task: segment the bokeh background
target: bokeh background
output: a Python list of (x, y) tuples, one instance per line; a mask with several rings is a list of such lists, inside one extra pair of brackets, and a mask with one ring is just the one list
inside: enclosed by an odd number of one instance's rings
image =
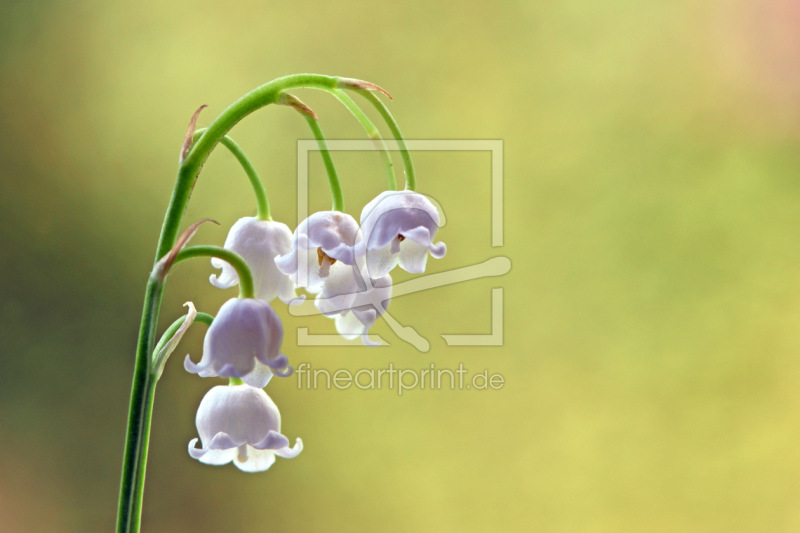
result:
[[(192, 328), (158, 386), (142, 526), (146, 532), (253, 531), (406, 531), (689, 532), (800, 531), (800, 150), (800, 7), (792, 0), (484, 2), (211, 2), (115, 2), (50, 0), (0, 3), (0, 532), (93, 532), (113, 529), (133, 358), (143, 291), (188, 119), (199, 104), (210, 104), (199, 119), (202, 126), (242, 93), (281, 74), (309, 71), (369, 79), (393, 92), (392, 110), (410, 139), (503, 139), (505, 150), (505, 247), (490, 247), (488, 153), (417, 153), (420, 190), (439, 200), (448, 218), (439, 235), (450, 247), (445, 259), (429, 262), (429, 272), (442, 272), (502, 255), (512, 259), (510, 274), (396, 298), (392, 315), (431, 340), (431, 351), (422, 354), (398, 339), (383, 321), (374, 328), (391, 347), (296, 347), (295, 327), (332, 334), (333, 323), (321, 317), (300, 319), (279, 308), (288, 330), (284, 350), (293, 362), (329, 369), (458, 367), (504, 375), (501, 391), (453, 390), (298, 390), (296, 379), (274, 380), (268, 390), (282, 410), (286, 435), (305, 439), (304, 454), (258, 475), (198, 464), (186, 454), (197, 404), (213, 383), (183, 372), (180, 360), (186, 352), (199, 359), (204, 327)], [(268, 108), (247, 119), (232, 131), (268, 183), (276, 218), (290, 222), (296, 218), (296, 140), (310, 138), (304, 122), (287, 108)], [(230, 154), (214, 152), (201, 175), (185, 221), (214, 217), (222, 226), (204, 226), (194, 241), (221, 244), (231, 223), (255, 212), (251, 192)], [(165, 323), (177, 317), (188, 298), (210, 313), (236, 292), (211, 288), (205, 260), (181, 266), (171, 278), (161, 315)], [(336, 155), (351, 214), (380, 191), (384, 180), (377, 155), (367, 152)], [(491, 287), (505, 288), (503, 347), (447, 347), (440, 333), (489, 333)], [(329, 138), (363, 139), (359, 125), (326, 94), (308, 90), (296, 93), (317, 111)], [(328, 208), (324, 173), (313, 157), (311, 209)]]

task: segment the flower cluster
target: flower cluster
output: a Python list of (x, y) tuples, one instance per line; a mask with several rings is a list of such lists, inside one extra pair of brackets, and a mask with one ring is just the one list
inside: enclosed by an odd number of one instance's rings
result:
[[(119, 531), (138, 532), (150, 420), (145, 414), (152, 411), (154, 385), (161, 379), (168, 359), (194, 321), (208, 325), (200, 358), (185, 357), (184, 369), (203, 378), (228, 378), (228, 384), (213, 386), (201, 401), (196, 414), (197, 437), (188, 442), (188, 455), (204, 464), (221, 465), (231, 463), (244, 472), (259, 472), (270, 469), (277, 457), (294, 458), (303, 451), (303, 441), (297, 437), (293, 446), (281, 430), (281, 414), (265, 390), (272, 379), (290, 376), (294, 370), (282, 349), (285, 328), (274, 306), (277, 300), (287, 305), (300, 304), (312, 294), (317, 312), (333, 320), (337, 332), (347, 340), (361, 339), (364, 344), (376, 344), (368, 333), (380, 316), (405, 340), (414, 328), (402, 327), (387, 312), (393, 293), (392, 271), (396, 266), (412, 274), (424, 273), (429, 255), (439, 259), (446, 254), (445, 244), (434, 241), (443, 220), (435, 202), (416, 191), (416, 177), (411, 157), (396, 121), (377, 93), (392, 97), (375, 83), (349, 78), (306, 73), (284, 76), (252, 90), (226, 108), (207, 128), (196, 128), (202, 105), (192, 114), (180, 151), (178, 176), (162, 226), (155, 262), (147, 283), (135, 365), (117, 525)], [(272, 219), (267, 191), (253, 164), (229, 135), (233, 127), (253, 111), (272, 104), (290, 107), (301, 114), (309, 125), (323, 161), (331, 196), (331, 210), (313, 213), (294, 228)], [(359, 219), (346, 213), (342, 187), (316, 113), (288, 91), (303, 88), (323, 90), (340, 102), (361, 125), (380, 153), (389, 188), (364, 206)], [(255, 195), (257, 215), (240, 218), (231, 228), (223, 245), (187, 245), (207, 218), (195, 222), (179, 233), (197, 177), (212, 151), (219, 145), (226, 147), (244, 170)], [(197, 311), (189, 301), (186, 315), (169, 326), (158, 341), (154, 338), (166, 282), (174, 264), (196, 257), (210, 257), (215, 272), (208, 279), (216, 288), (227, 289), (238, 285), (239, 295), (223, 303), (215, 316)], [(389, 149), (374, 124), (347, 93), (353, 92), (373, 106), (391, 131), (403, 161), (405, 188), (399, 192)]]
[(370, 344), (367, 333), (378, 317), (386, 311), (391, 298), (392, 279), (389, 273), (397, 265), (411, 273), (424, 273), (428, 252), (435, 258), (441, 258), (447, 249), (442, 242), (434, 244), (433, 240), (439, 228), (439, 213), (434, 204), (425, 196), (411, 191), (386, 191), (365, 206), (361, 214), (360, 227), (353, 217), (345, 213), (330, 211), (315, 213), (302, 222), (293, 234), (291, 251), (274, 259), (279, 271), (290, 277), (295, 286), (316, 294), (315, 304), (320, 312), (334, 319), (338, 333), (347, 339), (361, 338), (365, 344)]
[[(301, 288), (315, 295), (315, 305), (320, 312), (334, 320), (337, 331), (346, 339), (360, 338), (369, 345), (368, 330), (389, 306), (392, 290), (391, 270), (397, 266), (411, 273), (424, 273), (428, 254), (440, 259), (446, 252), (445, 244), (433, 242), (440, 225), (439, 211), (430, 199), (413, 191), (386, 191), (364, 206), (359, 224), (351, 215), (338, 211), (318, 211), (301, 222), (293, 233), (285, 224), (248, 217), (238, 220), (230, 230), (223, 248), (238, 253), (252, 272), (255, 298), (233, 298), (224, 303), (205, 336), (202, 359), (195, 364), (187, 354), (184, 364), (185, 369), (202, 377), (229, 377), (231, 385), (214, 387), (206, 395), (199, 406), (196, 421), (202, 447), (196, 448), (197, 438), (189, 443), (189, 454), (203, 463), (217, 465), (233, 462), (241, 470), (249, 472), (265, 471), (275, 462), (275, 456), (293, 458), (303, 449), (300, 438), (292, 448), (280, 431), (280, 415), (275, 405), (263, 389), (274, 375), (285, 377), (293, 372), (286, 355), (282, 354), (283, 326), (271, 303), (276, 297), (286, 303), (299, 302), (296, 290)], [(228, 263), (214, 257), (211, 264), (222, 272), (210, 277), (210, 282), (218, 288), (230, 288), (239, 282), (236, 270)]]

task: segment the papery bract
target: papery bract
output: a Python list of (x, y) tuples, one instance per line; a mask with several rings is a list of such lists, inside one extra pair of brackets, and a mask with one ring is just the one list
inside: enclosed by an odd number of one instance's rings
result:
[(192, 362), (188, 354), (183, 364), (187, 371), (198, 374), (202, 377), (235, 377), (254, 387), (265, 387), (273, 373), (283, 376), (291, 374), (292, 368), (288, 367), (288, 371), (283, 371), (288, 365), (287, 357), (280, 353), (283, 337), (283, 326), (278, 316), (268, 303), (255, 298), (234, 298), (224, 303), (205, 336), (202, 360), (197, 364)]
[[(224, 248), (231, 250), (242, 256), (250, 268), (254, 279), (255, 297), (270, 303), (277, 295), (285, 304), (297, 297), (292, 280), (276, 268), (274, 257), (289, 253), (292, 247), (292, 232), (285, 224), (274, 221), (266, 221), (251, 217), (245, 217), (240, 219), (232, 226), (224, 244)], [(210, 283), (219, 288), (228, 288), (238, 283), (238, 276), (235, 270), (229, 263), (217, 258), (211, 258), (211, 264), (216, 268), (221, 268), (222, 272), (218, 275), (211, 274)]]
[[(267, 470), (274, 463), (276, 455), (285, 458), (294, 458), (304, 449), (300, 437), (292, 448), (287, 437), (280, 433), (281, 418), (277, 406), (262, 389), (243, 385), (215, 386), (204, 397), (197, 411), (196, 424), (200, 438), (192, 439), (188, 448), (189, 454), (205, 464), (222, 465), (233, 461), (238, 468), (247, 472), (258, 472)], [(195, 446), (201, 440), (201, 449)]]
[(363, 239), (356, 247), (357, 255), (366, 257), (366, 266), (371, 278), (380, 278), (386, 275), (397, 265), (411, 273), (422, 273), (425, 269), (428, 252), (437, 259), (445, 255), (447, 249), (443, 242), (433, 243), (440, 222), (439, 213), (435, 205), (425, 196), (412, 191), (385, 191), (367, 204), (361, 212), (361, 228)]

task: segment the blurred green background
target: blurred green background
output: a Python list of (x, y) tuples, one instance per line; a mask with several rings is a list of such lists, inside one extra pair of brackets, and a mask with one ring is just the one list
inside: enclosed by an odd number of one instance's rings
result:
[[(296, 347), (296, 327), (332, 334), (331, 320), (294, 318), (280, 305), (287, 331), (284, 353), (315, 368), (456, 368), (501, 373), (506, 385), (499, 391), (453, 390), (375, 391), (298, 390), (296, 379), (276, 380), (267, 389), (282, 410), (284, 434), (305, 439), (304, 454), (258, 475), (198, 464), (186, 454), (198, 402), (213, 383), (182, 371), (181, 356), (200, 357), (203, 327), (193, 329), (170, 362), (157, 392), (143, 520), (144, 531), (410, 531), (685, 532), (800, 531), (800, 255), (797, 244), (800, 233), (800, 10), (789, 0), (637, 2), (633, 1), (332, 3), (294, 2), (3, 2), (0, 6), (0, 498), (0, 532), (87, 532), (113, 529), (134, 351), (144, 287), (189, 116), (203, 103), (202, 126), (245, 91), (280, 75), (306, 71), (362, 78), (381, 84), (395, 96), (391, 108), (409, 139), (503, 139), (505, 151), (505, 247), (490, 247), (488, 153), (417, 153), (420, 190), (440, 201), (448, 220), (440, 235), (450, 248), (445, 259), (429, 262), (429, 272), (442, 272), (504, 254), (513, 262), (510, 274), (396, 298), (392, 315), (430, 339), (431, 351), (422, 354), (398, 339), (382, 320), (375, 329), (391, 347)], [(268, 108), (245, 120), (231, 132), (267, 180), (276, 217), (291, 224), (296, 214), (296, 140), (310, 138), (304, 122), (287, 108)], [(194, 241), (221, 244), (231, 223), (255, 210), (249, 186), (229, 154), (218, 150), (202, 172), (185, 220), (218, 219), (223, 227), (204, 226)], [(211, 314), (236, 291), (218, 291), (207, 283), (210, 265), (200, 261), (182, 266), (171, 278), (161, 315), (165, 322), (178, 317), (187, 298)], [(377, 155), (366, 153), (336, 154), (351, 214), (380, 191), (384, 180)], [(439, 333), (489, 333), (491, 287), (504, 286), (504, 347), (447, 347)], [(295, 93), (315, 109), (329, 138), (363, 139), (357, 123), (325, 93), (306, 90)], [(313, 157), (311, 209), (327, 209), (326, 178)]]

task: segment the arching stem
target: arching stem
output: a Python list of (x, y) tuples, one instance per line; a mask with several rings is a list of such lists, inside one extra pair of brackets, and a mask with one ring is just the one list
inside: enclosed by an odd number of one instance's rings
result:
[(339, 89), (335, 89), (330, 91), (354, 116), (361, 124), (369, 138), (373, 140), (379, 153), (385, 169), (388, 187), (391, 191), (396, 189), (396, 180), (393, 165), (390, 154), (382, 137), (379, 131), (359, 106), (343, 91)]
[(377, 110), (385, 121), (396, 141), (403, 161), (405, 173), (405, 188), (412, 191), (416, 191), (416, 179), (414, 166), (409, 152), (403, 136), (396, 121), (390, 112), (388, 108), (381, 99), (370, 91), (360, 89), (355, 91), (369, 101)]
[[(272, 221), (269, 200), (265, 187), (261, 178), (245, 153), (233, 139), (226, 135), (219, 142), (228, 149), (237, 160), (245, 172), (249, 180), (256, 198), (257, 206), (257, 218), (260, 220)], [(202, 128), (195, 131), (194, 136), (195, 142), (208, 128)]]

